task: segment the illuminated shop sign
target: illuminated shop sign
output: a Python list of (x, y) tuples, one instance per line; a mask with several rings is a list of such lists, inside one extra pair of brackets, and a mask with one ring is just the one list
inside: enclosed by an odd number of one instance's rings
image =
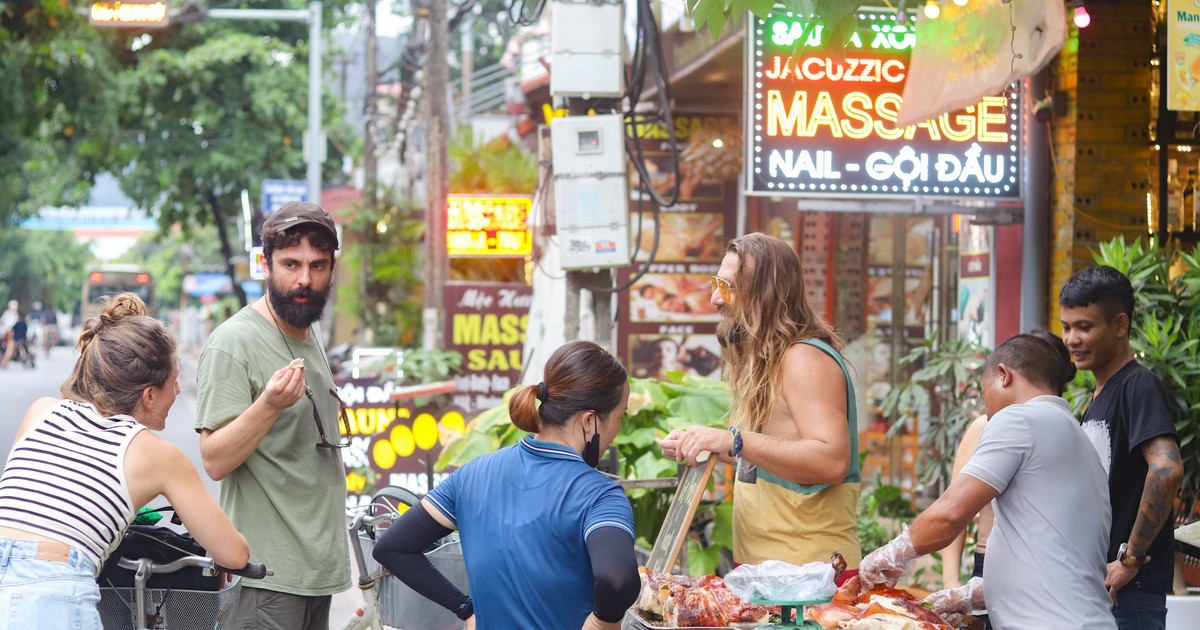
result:
[(895, 127), (917, 27), (897, 24), (892, 13), (861, 12), (857, 27), (841, 55), (828, 46), (829, 29), (817, 24), (805, 35), (807, 20), (783, 9), (765, 19), (755, 18), (749, 24), (747, 147), (747, 190), (749, 194), (794, 196), (967, 197), (1020, 198), (1018, 97), (989, 96), (975, 105), (903, 128)]
[(509, 197), (450, 195), (448, 199), (447, 232), (447, 249), (449, 256), (522, 256), (532, 254), (531, 234), (526, 222), (531, 208), (532, 198), (527, 196), (513, 196)]
[(166, 26), (169, 20), (167, 3), (159, 1), (153, 2), (132, 2), (112, 1), (110, 2), (96, 2), (91, 4), (89, 12), (89, 22), (94, 25), (127, 26)]

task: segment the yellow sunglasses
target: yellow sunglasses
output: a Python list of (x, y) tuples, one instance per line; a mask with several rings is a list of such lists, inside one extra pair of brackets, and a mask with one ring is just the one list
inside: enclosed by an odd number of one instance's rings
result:
[(713, 291), (718, 291), (721, 297), (724, 302), (731, 302), (734, 287), (729, 281), (717, 276), (712, 276), (711, 285)]

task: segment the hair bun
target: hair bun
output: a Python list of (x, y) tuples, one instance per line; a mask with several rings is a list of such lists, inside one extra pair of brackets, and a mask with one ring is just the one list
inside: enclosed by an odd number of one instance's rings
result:
[(108, 299), (101, 315), (102, 321), (107, 320), (116, 320), (124, 317), (146, 315), (147, 311), (146, 304), (135, 294), (130, 292), (126, 292), (115, 295)]
[(147, 314), (146, 304), (135, 294), (130, 291), (112, 296), (107, 296), (100, 298), (105, 307), (99, 316), (88, 320), (84, 325), (79, 338), (79, 345), (81, 350), (99, 333), (105, 328), (126, 317), (143, 316)]

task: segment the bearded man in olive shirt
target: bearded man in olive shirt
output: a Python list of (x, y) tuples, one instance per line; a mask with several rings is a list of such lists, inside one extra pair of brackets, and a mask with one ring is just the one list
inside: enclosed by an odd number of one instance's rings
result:
[[(206, 472), (220, 483), (220, 504), (248, 540), (253, 560), (263, 562), (275, 572), (274, 577), (245, 581), (239, 605), (231, 625), (235, 630), (327, 630), (332, 595), (350, 588), (348, 543), (345, 527), (345, 475), (339, 449), (339, 405), (317, 325), (332, 284), (337, 235), (331, 215), (313, 203), (291, 202), (267, 218), (262, 229), (267, 295), (238, 312), (215, 329), (206, 342), (198, 363), (198, 398), (196, 428), (201, 434), (201, 455)], [(304, 359), (303, 366), (290, 366), (297, 359)]]

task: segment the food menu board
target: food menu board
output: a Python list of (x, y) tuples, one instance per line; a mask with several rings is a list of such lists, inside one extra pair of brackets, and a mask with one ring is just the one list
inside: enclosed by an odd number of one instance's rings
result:
[(529, 285), (485, 282), (449, 282), (444, 287), (445, 308), (444, 313), (445, 349), (462, 353), (463, 360), (461, 372), (455, 375), (456, 391), (452, 396), (452, 402), (469, 413), (471, 417), (484, 410), (503, 404), (503, 394), (518, 383), (522, 367), (522, 353), (532, 300), (532, 289)]
[[(630, 288), (618, 295), (618, 353), (635, 377), (664, 378), (669, 371), (718, 378), (720, 347), (714, 332), (721, 317), (711, 302), (711, 277), (718, 272), (725, 244), (735, 236), (736, 180), (741, 167), (741, 140), (737, 120), (731, 116), (696, 116), (677, 112), (673, 120), (680, 163), (678, 203), (655, 214), (634, 168), (629, 183), (633, 265), (617, 273), (620, 285), (637, 276)], [(669, 138), (662, 123), (644, 123), (638, 127), (639, 141), (647, 162), (648, 183), (661, 195), (668, 195), (675, 182)], [(657, 250), (654, 243), (656, 223), (658, 230)]]

